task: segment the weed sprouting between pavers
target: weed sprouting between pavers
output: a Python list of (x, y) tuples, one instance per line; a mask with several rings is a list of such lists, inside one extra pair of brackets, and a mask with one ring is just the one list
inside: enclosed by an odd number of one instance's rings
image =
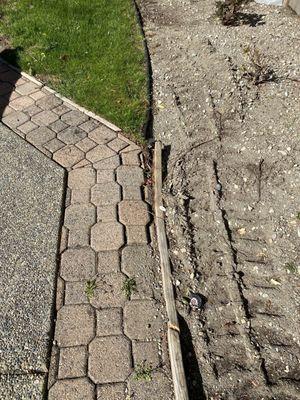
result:
[(97, 284), (95, 279), (91, 280), (88, 280), (86, 283), (85, 289), (85, 293), (89, 301), (94, 297), (94, 293), (97, 287)]
[(137, 286), (135, 278), (126, 278), (123, 285), (122, 290), (128, 301), (129, 300), (130, 300), (133, 293), (135, 293), (137, 290)]
[(146, 363), (144, 361), (142, 364), (138, 364), (135, 368), (135, 372), (134, 379), (138, 381), (138, 380), (142, 380), (150, 382), (151, 380), (152, 382), (152, 377), (153, 367), (152, 369), (151, 365), (146, 365)]

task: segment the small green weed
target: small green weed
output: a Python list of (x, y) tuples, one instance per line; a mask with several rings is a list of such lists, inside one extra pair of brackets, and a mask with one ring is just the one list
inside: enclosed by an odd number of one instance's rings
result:
[(221, 21), (223, 25), (234, 25), (236, 22), (237, 18), (237, 14), (241, 7), (244, 2), (244, 0), (226, 0), (224, 1), (216, 1), (215, 6), (216, 4), (216, 10), (215, 14)]
[(146, 366), (145, 362), (143, 362), (143, 363), (136, 366), (135, 370), (135, 374), (134, 379), (137, 380), (144, 380), (149, 382), (152, 381), (152, 372), (153, 370), (151, 366)]
[(266, 57), (254, 46), (247, 45), (243, 48), (243, 52), (247, 58), (247, 65), (242, 66), (243, 73), (243, 77), (247, 79), (256, 85), (259, 85), (263, 83), (270, 82), (276, 82), (278, 79), (274, 71), (268, 64)]
[(89, 280), (86, 282), (85, 293), (89, 301), (94, 297), (94, 292), (97, 287), (96, 281), (94, 278), (93, 280)]
[(288, 262), (290, 263), (286, 263), (285, 266), (287, 270), (291, 273), (296, 274), (298, 271), (297, 267), (294, 262)]
[(297, 219), (300, 220), (300, 212), (298, 212), (297, 215)]
[(128, 300), (130, 300), (132, 294), (137, 291), (137, 286), (135, 278), (126, 278), (126, 279), (123, 285), (122, 290)]

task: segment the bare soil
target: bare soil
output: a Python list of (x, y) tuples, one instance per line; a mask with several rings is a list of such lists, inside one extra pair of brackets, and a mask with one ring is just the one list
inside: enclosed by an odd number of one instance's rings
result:
[[(224, 26), (214, 17), (215, 7), (213, 0), (138, 0), (152, 63), (154, 110), (153, 131), (155, 139), (161, 139), (165, 145), (166, 176), (164, 190), (171, 258), (173, 264), (178, 308), (182, 321), (184, 354), (191, 400), (300, 400), (299, 274), (300, 270), (300, 201), (300, 18), (287, 9), (250, 3), (243, 8), (234, 26)], [(191, 311), (188, 303), (192, 293), (200, 293), (206, 301), (201, 311)]]

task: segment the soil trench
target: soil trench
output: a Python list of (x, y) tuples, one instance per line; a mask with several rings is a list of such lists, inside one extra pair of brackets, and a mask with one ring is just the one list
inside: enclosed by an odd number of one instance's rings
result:
[[(250, 2), (242, 8), (234, 26), (223, 26), (215, 16), (215, 3), (210, 0), (138, 0), (151, 59), (153, 77), (153, 135), (165, 143), (166, 178), (164, 184), (164, 199), (167, 211), (167, 222), (177, 299), (177, 306), (190, 340), (190, 347), (183, 346), (191, 400), (300, 400), (299, 274), (300, 270), (299, 238), (300, 234), (300, 206), (298, 198), (300, 178), (300, 20), (294, 13), (281, 7), (263, 6)], [(189, 311), (188, 300), (192, 293), (200, 293), (206, 301), (202, 311)]]

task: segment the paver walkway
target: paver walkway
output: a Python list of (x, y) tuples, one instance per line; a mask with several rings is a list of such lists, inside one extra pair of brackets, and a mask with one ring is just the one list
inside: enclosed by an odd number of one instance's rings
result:
[[(68, 171), (64, 221), (61, 238), (60, 261), (56, 305), (57, 313), (55, 333), (48, 384), (50, 400), (73, 400), (172, 399), (167, 356), (164, 350), (164, 310), (160, 301), (160, 284), (157, 279), (158, 273), (158, 264), (149, 245), (151, 215), (144, 188), (144, 174), (141, 164), (141, 149), (123, 135), (117, 127), (86, 111), (58, 95), (50, 89), (2, 64), (0, 68), (0, 91), (3, 114), (2, 121), (15, 132)], [(148, 382), (145, 369), (141, 380), (137, 380), (136, 372), (142, 365), (153, 368)], [(127, 299), (124, 292), (124, 285), (130, 286), (129, 278), (135, 280), (136, 288)]]

